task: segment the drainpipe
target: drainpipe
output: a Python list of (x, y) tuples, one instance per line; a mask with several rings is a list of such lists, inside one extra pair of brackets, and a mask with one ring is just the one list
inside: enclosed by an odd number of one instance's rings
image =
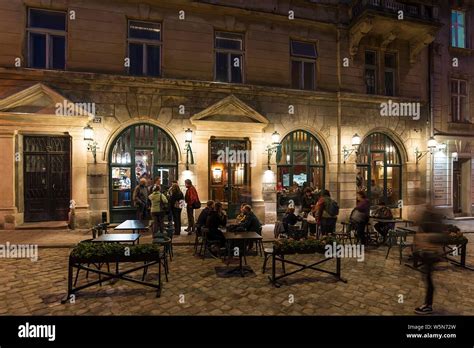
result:
[[(433, 94), (433, 80), (434, 82), (433, 73), (433, 65), (434, 61), (433, 56), (433, 44), (431, 43), (428, 47), (428, 72), (429, 80), (428, 87), (429, 109), (429, 115), (427, 121), (429, 124), (429, 135), (430, 137), (434, 136), (434, 117)], [(429, 170), (430, 176), (430, 188), (427, 193), (429, 201), (429, 206), (433, 207), (434, 191), (434, 156), (430, 154), (430, 166)]]
[[(338, 26), (337, 31), (337, 69), (338, 85), (337, 98), (338, 102), (337, 119), (337, 140), (338, 138), (337, 145), (337, 171), (339, 176), (341, 169), (342, 158), (341, 137), (342, 110), (341, 101), (341, 62), (342, 64), (341, 55), (341, 30)], [(341, 195), (340, 192), (340, 188), (341, 186), (339, 180), (337, 180), (337, 201), (340, 202)]]

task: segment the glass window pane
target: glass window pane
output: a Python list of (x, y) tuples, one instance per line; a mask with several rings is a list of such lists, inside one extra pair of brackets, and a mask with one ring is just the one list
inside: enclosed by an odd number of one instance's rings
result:
[(29, 9), (29, 27), (41, 28), (57, 30), (66, 30), (66, 14), (63, 12), (50, 11), (35, 9)]
[(127, 167), (111, 167), (112, 175), (112, 206), (115, 207), (131, 206), (131, 168)]
[(130, 135), (132, 130), (128, 129), (117, 139), (113, 149), (111, 159), (112, 163), (117, 164), (131, 164), (131, 149), (130, 151), (131, 142)]
[(141, 39), (156, 40), (161, 40), (161, 25), (158, 23), (145, 22), (135, 21), (129, 21), (129, 38)]
[(385, 54), (384, 59), (385, 57), (385, 60), (384, 64), (386, 68), (395, 68), (396, 66), (396, 62), (395, 55), (393, 54)]
[(374, 69), (367, 69), (365, 70), (365, 74), (366, 90), (367, 94), (375, 94), (376, 92), (376, 73)]
[(368, 167), (364, 166), (359, 166), (358, 169), (356, 176), (356, 188), (357, 192), (362, 191), (366, 193), (367, 193), (368, 181)]
[(143, 46), (142, 44), (138, 44), (130, 43), (129, 46), (129, 50), (130, 66), (129, 71), (131, 75), (143, 75)]
[(385, 95), (389, 96), (393, 96), (394, 94), (394, 72), (385, 72), (384, 76), (385, 94)]
[(451, 104), (452, 118), (454, 122), (459, 121), (458, 103), (458, 98), (457, 96), (453, 96), (451, 99)]
[(460, 109), (459, 120), (462, 122), (469, 121), (469, 117), (467, 107), (467, 98), (465, 97), (460, 97), (459, 104), (460, 102), (459, 109)]
[(242, 59), (242, 55), (239, 55), (231, 54), (231, 82), (236, 83), (241, 83), (242, 81), (242, 66), (243, 62)]
[(372, 51), (365, 51), (365, 64), (368, 65), (376, 65), (376, 53)]
[(46, 68), (46, 35), (42, 34), (30, 33), (30, 63), (32, 68)]
[(309, 186), (314, 189), (312, 190), (317, 190), (317, 191), (321, 190), (324, 186), (323, 181), (323, 173), (324, 169), (321, 167), (312, 167), (310, 171), (311, 172)]
[(216, 32), (215, 43), (215, 47), (218, 48), (224, 49), (241, 50), (243, 49), (243, 35), (234, 33), (232, 33)]
[(145, 178), (150, 181), (152, 180), (153, 176), (152, 170), (153, 166), (153, 150), (135, 150), (135, 168), (136, 182), (138, 183), (141, 178)]
[(155, 169), (156, 173), (154, 177), (154, 181), (158, 178), (160, 179), (161, 191), (161, 192), (165, 192), (171, 187), (172, 181), (177, 180), (177, 168), (175, 167), (166, 167), (160, 166)]
[(315, 65), (314, 63), (304, 62), (304, 89), (307, 90), (313, 90), (315, 85)]
[(459, 93), (462, 95), (467, 95), (467, 82), (465, 81), (459, 81)]
[(291, 55), (296, 56), (306, 57), (315, 59), (317, 58), (317, 54), (315, 44), (311, 43), (307, 43), (298, 41), (293, 41), (292, 39), (291, 44)]
[(305, 165), (294, 165), (293, 168), (293, 184), (295, 187), (297, 183), (298, 187), (302, 187), (308, 180), (308, 172), (307, 174), (308, 167)]
[(401, 190), (400, 184), (401, 168), (399, 167), (387, 167), (387, 188), (386, 186), (387, 194), (387, 205), (393, 206), (398, 205), (398, 202), (401, 198), (400, 194)]
[(216, 52), (216, 81), (223, 82), (229, 82), (228, 79), (228, 74), (229, 54), (227, 53)]
[(65, 41), (66, 41), (64, 36), (51, 36), (52, 52), (52, 68), (55, 69), (64, 69), (65, 67), (65, 63), (66, 45)]
[(308, 162), (308, 153), (306, 152), (294, 152), (293, 155), (293, 163), (296, 164), (307, 164)]
[(302, 73), (302, 62), (293, 60), (292, 63), (292, 88), (296, 89), (300, 89), (301, 87)]
[(457, 80), (451, 80), (451, 92), (457, 94), (459, 90), (458, 87), (459, 87), (458, 82)]
[(147, 75), (150, 76), (159, 76), (160, 74), (160, 46), (157, 46), (147, 45)]

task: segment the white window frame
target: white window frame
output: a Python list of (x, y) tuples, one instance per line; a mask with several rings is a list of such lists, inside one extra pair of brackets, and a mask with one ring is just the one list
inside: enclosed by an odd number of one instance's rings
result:
[[(316, 79), (317, 73), (317, 65), (316, 63), (318, 54), (317, 47), (316, 43), (312, 42), (305, 41), (294, 39), (296, 40), (290, 39), (290, 71), (292, 75), (293, 69), (293, 62), (299, 62), (301, 63), (299, 71), (299, 84), (298, 89), (303, 90), (316, 90), (317, 83)], [(305, 57), (298, 55), (292, 55), (292, 42), (301, 42), (301, 43), (313, 45), (316, 53), (316, 58)], [(304, 78), (305, 74), (304, 69), (304, 63), (312, 63), (314, 67), (314, 70), (312, 82), (312, 89), (304, 89), (305, 82)], [(291, 86), (293, 89), (293, 77), (291, 74)]]
[[(127, 57), (130, 58), (130, 44), (142, 44), (142, 54), (143, 74), (137, 76), (162, 77), (162, 59), (163, 61), (162, 53), (163, 31), (161, 22), (145, 21), (132, 19), (128, 19), (127, 24)], [(160, 27), (160, 40), (130, 38), (130, 22), (135, 22), (151, 24), (158, 24)], [(148, 46), (158, 46), (159, 50), (159, 72), (158, 76), (154, 76), (148, 75), (147, 47)], [(130, 66), (127, 71), (130, 75)]]
[[(450, 92), (450, 97), (451, 121), (454, 123), (462, 123), (471, 122), (469, 115), (470, 115), (469, 110), (469, 85), (468, 80), (461, 79), (457, 78), (450, 78), (450, 84), (449, 88)], [(466, 112), (465, 119), (460, 119), (461, 107), (461, 98), (463, 97), (465, 98), (466, 108)], [(462, 81), (466, 84), (466, 93), (461, 95), (461, 89), (460, 87)], [(453, 106), (452, 101), (453, 97), (457, 97), (457, 111), (453, 110)], [(457, 87), (458, 93), (454, 93), (452, 90), (452, 85), (453, 81), (457, 83)]]
[[(33, 59), (32, 52), (32, 47), (31, 34), (41, 34), (46, 35), (46, 56), (45, 58), (46, 66), (44, 69), (50, 70), (54, 69), (52, 58), (53, 58), (51, 40), (52, 42), (52, 36), (63, 36), (65, 40), (64, 64), (64, 70), (66, 70), (67, 64), (67, 53), (68, 49), (67, 34), (68, 24), (67, 15), (67, 11), (62, 11), (46, 9), (30, 7), (27, 10), (27, 25), (26, 29), (27, 33), (27, 46), (28, 66), (32, 68), (32, 63)], [(65, 16), (65, 30), (56, 30), (52, 29), (31, 27), (29, 26), (30, 18), (30, 14), (31, 10), (35, 10), (49, 12), (54, 12), (63, 13)], [(55, 69), (56, 70), (63, 70), (61, 69)]]
[[(243, 33), (223, 31), (217, 29), (214, 33), (214, 81), (217, 81), (217, 58), (216, 60), (217, 53), (223, 53), (227, 54), (228, 65), (227, 76), (227, 82), (221, 82), (224, 83), (239, 83), (232, 81), (232, 63), (231, 55), (234, 54), (241, 55), (241, 83), (245, 83), (244, 63), (245, 51), (245, 39)], [(240, 35), (242, 42), (242, 49), (238, 50), (218, 48), (216, 46), (217, 33), (224, 33), (236, 35)]]

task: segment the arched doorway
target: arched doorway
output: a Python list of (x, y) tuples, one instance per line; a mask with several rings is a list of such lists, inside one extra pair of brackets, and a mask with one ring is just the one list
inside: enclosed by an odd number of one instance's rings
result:
[(324, 188), (325, 178), (325, 156), (321, 145), (317, 138), (308, 132), (303, 130), (296, 130), (285, 136), (282, 141), (280, 150), (277, 155), (277, 213), (284, 213), (291, 199), (299, 207), (301, 194), (305, 187), (310, 187), (316, 190), (320, 190)]
[(385, 134), (376, 132), (371, 134), (366, 137), (360, 146), (357, 156), (357, 169), (356, 181), (357, 191), (365, 191), (372, 205), (377, 205), (380, 201), (384, 201), (387, 206), (394, 208), (399, 207), (399, 202), (402, 198), (402, 163), (399, 149), (391, 138)]
[(177, 150), (169, 135), (163, 130), (156, 126), (142, 123), (131, 126), (122, 131), (112, 144), (109, 156), (109, 178), (110, 186), (109, 193), (111, 222), (120, 222), (127, 219), (132, 219), (136, 216), (132, 198), (133, 191), (142, 176), (148, 180), (148, 185), (152, 185), (153, 179), (159, 177), (162, 188), (166, 190), (170, 186), (172, 181), (178, 179), (178, 155)]

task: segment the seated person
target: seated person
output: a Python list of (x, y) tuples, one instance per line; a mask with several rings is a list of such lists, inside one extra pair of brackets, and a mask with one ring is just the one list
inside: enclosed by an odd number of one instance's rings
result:
[(201, 234), (201, 227), (206, 226), (206, 222), (210, 212), (214, 209), (214, 204), (216, 203), (212, 200), (208, 200), (210, 201), (207, 201), (206, 206), (201, 212), (198, 218), (196, 224), (198, 236), (199, 235)]
[(253, 212), (251, 206), (247, 205), (245, 205), (243, 209), (243, 210), (245, 217), (239, 224), (237, 228), (237, 230), (242, 231), (255, 232), (261, 235), (262, 231), (262, 226), (260, 222)]
[[(390, 209), (391, 208), (386, 207), (386, 206), (384, 201), (380, 201), (377, 208), (372, 216), (378, 219), (382, 219), (391, 220), (393, 219), (393, 215)], [(377, 222), (374, 226), (375, 230), (383, 237), (382, 243), (385, 243), (387, 236), (389, 230), (394, 229), (395, 225), (394, 223)]]
[(225, 246), (225, 239), (223, 233), (219, 228), (221, 227), (225, 227), (227, 222), (227, 216), (220, 202), (215, 202), (214, 209), (209, 212), (206, 223), (206, 226), (208, 229), (207, 239), (210, 241), (217, 241), (220, 248)]
[(292, 208), (288, 208), (282, 220), (283, 226), (284, 224), (285, 233), (288, 233), (288, 227), (289, 225), (293, 226), (296, 225), (297, 222), (301, 220), (301, 217), (297, 216), (294, 212), (295, 212), (295, 208), (291, 207)]
[(239, 223), (243, 221), (245, 219), (244, 208), (247, 204), (246, 203), (242, 203), (240, 208), (240, 212), (236, 217), (237, 223)]

